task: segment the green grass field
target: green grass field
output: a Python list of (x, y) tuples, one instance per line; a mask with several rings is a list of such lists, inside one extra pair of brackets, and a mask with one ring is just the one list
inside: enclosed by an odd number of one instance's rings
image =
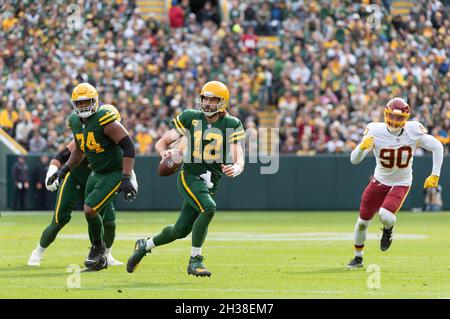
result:
[[(31, 268), (26, 265), (29, 255), (38, 242), (41, 233), (51, 218), (51, 213), (3, 213), (0, 219), (0, 298), (450, 298), (450, 213), (428, 213), (416, 214), (405, 212), (399, 214), (395, 231), (394, 241), (389, 251), (383, 253), (379, 250), (380, 224), (377, 218), (371, 222), (365, 253), (365, 268), (356, 270), (347, 270), (345, 266), (353, 255), (353, 227), (357, 216), (356, 212), (311, 212), (305, 213), (283, 212), (232, 212), (222, 211), (217, 213), (210, 227), (208, 237), (202, 253), (206, 256), (205, 264), (214, 274), (209, 278), (198, 278), (187, 275), (186, 268), (190, 250), (190, 237), (156, 249), (143, 260), (136, 273), (128, 274), (124, 267), (111, 267), (100, 272), (80, 274), (81, 289), (68, 289), (66, 283), (75, 277), (66, 271), (69, 265), (82, 265), (88, 252), (87, 225), (82, 213), (74, 213), (71, 223), (64, 228), (55, 242), (46, 252), (40, 268)], [(117, 220), (117, 236), (113, 251), (115, 258), (126, 262), (132, 250), (135, 239), (156, 234), (162, 227), (175, 221), (178, 214), (172, 212), (154, 213), (129, 213), (119, 212)], [(367, 283), (377, 284), (376, 278), (380, 279), (379, 289)], [(379, 270), (379, 272), (368, 272), (366, 268)]]

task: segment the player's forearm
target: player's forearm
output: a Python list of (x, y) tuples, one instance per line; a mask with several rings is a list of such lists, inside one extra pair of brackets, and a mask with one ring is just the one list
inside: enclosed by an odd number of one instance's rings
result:
[(165, 132), (161, 138), (159, 139), (155, 145), (155, 150), (159, 153), (161, 157), (163, 157), (165, 152), (168, 150), (169, 145), (176, 141), (181, 137), (179, 133), (174, 129), (170, 129), (172, 130)]
[(420, 146), (425, 149), (432, 152), (433, 156), (433, 162), (432, 175), (440, 176), (440, 173), (443, 161), (444, 151), (442, 143), (434, 137), (430, 135), (426, 134), (427, 135), (424, 135), (420, 141)]
[(360, 145), (359, 145), (351, 152), (350, 159), (351, 163), (354, 165), (356, 165), (360, 163), (366, 156), (369, 152), (369, 150), (361, 150)]
[(70, 156), (68, 160), (65, 165), (68, 166), (69, 169), (71, 169), (79, 165), (84, 158), (84, 156), (85, 156), (83, 152), (77, 148), (75, 148), (74, 151), (72, 151)]
[(54, 158), (54, 159), (51, 160), (49, 164), (49, 166), (54, 166), (59, 169), (62, 165), (62, 163), (58, 160)]
[(155, 149), (159, 154), (162, 158), (163, 157), (163, 153), (167, 150), (167, 145), (164, 139), (162, 138), (160, 139), (159, 139), (155, 145)]
[(125, 175), (130, 176), (132, 175), (132, 171), (134, 166), (135, 159), (133, 158), (127, 157), (123, 157), (123, 162), (122, 174)]

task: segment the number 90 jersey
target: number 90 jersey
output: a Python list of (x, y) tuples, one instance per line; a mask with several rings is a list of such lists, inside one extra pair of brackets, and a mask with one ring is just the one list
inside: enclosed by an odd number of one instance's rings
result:
[(416, 149), (420, 145), (420, 140), (427, 132), (423, 125), (415, 121), (408, 121), (398, 137), (389, 132), (386, 124), (382, 122), (373, 122), (368, 124), (364, 134), (366, 136), (372, 136), (374, 140), (373, 152), (376, 158), (376, 166), (374, 176), (381, 183), (388, 186), (410, 186), (412, 183), (412, 173), (413, 155)]

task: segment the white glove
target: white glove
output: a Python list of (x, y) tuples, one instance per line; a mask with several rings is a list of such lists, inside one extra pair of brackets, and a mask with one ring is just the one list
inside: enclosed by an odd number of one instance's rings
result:
[(233, 172), (233, 177), (235, 177), (242, 173), (243, 170), (241, 166), (237, 164), (233, 164), (232, 166), (234, 173)]
[(137, 193), (138, 191), (138, 185), (136, 175), (134, 171), (135, 170), (132, 170), (131, 175), (130, 181), (132, 185), (136, 191)]
[(50, 165), (47, 172), (45, 180), (45, 185), (47, 190), (52, 192), (58, 189), (59, 185), (59, 180), (57, 179), (50, 185), (47, 184), (48, 180), (52, 175), (58, 171), (58, 167), (55, 165)]
[(200, 177), (204, 182), (206, 185), (208, 189), (210, 189), (214, 187), (214, 183), (211, 182), (211, 173), (212, 172), (208, 171), (205, 173), (200, 175)]

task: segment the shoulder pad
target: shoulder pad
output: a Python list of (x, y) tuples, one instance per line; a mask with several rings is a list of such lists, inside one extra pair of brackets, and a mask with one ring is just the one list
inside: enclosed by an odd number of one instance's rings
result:
[(72, 113), (71, 113), (67, 119), (66, 124), (66, 126), (70, 129), (72, 129), (73, 125), (73, 121), (79, 117), (76, 114)]
[(100, 109), (104, 109), (115, 114), (116, 116), (116, 121), (117, 119), (120, 123), (121, 121), (121, 117), (119, 112), (115, 106), (110, 104), (105, 104), (101, 106)]
[(428, 133), (427, 129), (419, 122), (415, 121), (407, 121), (405, 126), (405, 130), (408, 135), (413, 139), (417, 139), (424, 135)]

